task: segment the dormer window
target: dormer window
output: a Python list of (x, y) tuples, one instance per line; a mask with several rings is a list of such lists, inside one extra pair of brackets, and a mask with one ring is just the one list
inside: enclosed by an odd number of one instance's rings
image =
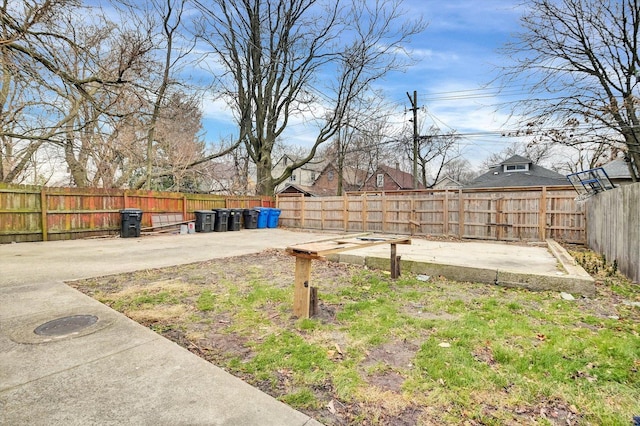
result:
[(521, 172), (528, 171), (529, 169), (529, 164), (506, 164), (502, 167), (504, 167), (504, 172)]

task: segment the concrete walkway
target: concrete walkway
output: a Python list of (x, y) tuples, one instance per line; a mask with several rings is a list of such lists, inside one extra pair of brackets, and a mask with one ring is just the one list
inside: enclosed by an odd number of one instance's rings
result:
[[(258, 252), (268, 248), (282, 248), (304, 242), (327, 238), (328, 234), (289, 231), (281, 229), (260, 229), (235, 232), (158, 236), (126, 239), (114, 238), (0, 245), (0, 424), (59, 425), (125, 424), (164, 425), (318, 425), (316, 421), (296, 411), (120, 314), (64, 284), (64, 280), (70, 280), (181, 264)], [(547, 277), (579, 278), (588, 285), (588, 279), (578, 270), (571, 272), (564, 268), (558, 269), (559, 259), (547, 248), (485, 243), (444, 243), (415, 239), (411, 246), (398, 246), (398, 254), (402, 256), (404, 269), (421, 273), (437, 266), (453, 271), (487, 271), (494, 278), (498, 270), (537, 282)], [(95, 319), (94, 323), (81, 330), (59, 336), (37, 335), (33, 330), (52, 320), (82, 314)], [(389, 247), (375, 247), (342, 254), (344, 260), (359, 263), (378, 263), (388, 267)]]

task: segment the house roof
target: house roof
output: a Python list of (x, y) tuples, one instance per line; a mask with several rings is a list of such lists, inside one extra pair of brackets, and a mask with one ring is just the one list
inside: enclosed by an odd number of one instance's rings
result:
[[(354, 167), (346, 166), (343, 167), (342, 176), (344, 184), (355, 186), (360, 186), (364, 183), (366, 179), (368, 174), (366, 170), (361, 170)], [(328, 169), (333, 169), (334, 172), (337, 172), (337, 168), (333, 162), (328, 162), (320, 173), (324, 174)]]
[[(489, 171), (479, 176), (468, 184), (463, 187), (468, 188), (486, 188), (509, 187), (544, 186), (564, 186), (569, 184), (566, 176), (534, 164), (528, 159), (518, 155), (514, 155), (497, 166), (491, 167)], [(505, 172), (503, 165), (528, 164), (530, 169), (526, 171), (511, 171)]]
[(614, 179), (631, 179), (631, 177), (628, 166), (627, 162), (623, 159), (616, 159), (602, 166), (606, 173), (609, 178)]
[(326, 189), (312, 186), (301, 185), (289, 183), (280, 190), (276, 194), (291, 193), (300, 193), (309, 196), (335, 196), (335, 189), (331, 188)]
[[(326, 166), (328, 160), (314, 158), (297, 169), (301, 169), (319, 172)], [(283, 154), (274, 165), (274, 167), (282, 163), (282, 167), (286, 166), (284, 159), (288, 159), (291, 163), (298, 161), (303, 158), (299, 156), (294, 156), (287, 154)]]
[[(402, 189), (413, 189), (413, 175), (405, 172), (393, 167), (382, 165), (378, 166), (378, 171), (382, 171), (391, 177), (392, 180)], [(424, 188), (423, 184), (419, 184), (419, 188)], [(375, 177), (376, 172), (372, 178), (376, 178)]]

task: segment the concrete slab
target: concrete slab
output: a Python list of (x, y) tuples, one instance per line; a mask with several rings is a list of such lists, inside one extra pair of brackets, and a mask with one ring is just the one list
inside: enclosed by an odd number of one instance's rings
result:
[[(571, 257), (559, 244), (550, 239), (544, 245), (525, 245), (499, 242), (441, 241), (413, 238), (411, 245), (397, 245), (397, 255), (401, 256), (401, 271), (434, 276), (440, 276), (459, 281), (483, 282), (511, 287), (518, 287), (541, 291), (546, 290), (574, 293), (589, 296), (595, 294), (595, 282)], [(372, 268), (390, 270), (390, 250), (388, 246), (376, 246), (328, 256), (328, 259), (347, 263), (364, 264)]]
[[(328, 238), (328, 233), (294, 232), (281, 229), (260, 229), (233, 232), (168, 235), (127, 239), (114, 238), (0, 245), (0, 418), (0, 424), (67, 425), (108, 424), (318, 425), (316, 421), (296, 411), (94, 300), (65, 285), (62, 281), (183, 264), (250, 253)], [(545, 247), (526, 247), (504, 244), (435, 242), (415, 238), (410, 246), (397, 246), (403, 269), (426, 274), (459, 275), (461, 279), (492, 282), (507, 285), (520, 280), (533, 285), (548, 280), (573, 278), (588, 286), (588, 276), (581, 276), (580, 267), (558, 268), (563, 263)], [(34, 328), (46, 322), (71, 315), (94, 315), (98, 322), (84, 329), (55, 337), (34, 335)], [(339, 259), (367, 265), (389, 267), (389, 247), (381, 246), (343, 253)]]
[[(61, 425), (111, 424), (208, 425), (320, 425), (316, 421), (269, 396), (144, 327), (64, 284), (63, 280), (74, 279), (168, 266), (257, 252), (270, 248), (284, 248), (288, 245), (321, 238), (327, 235), (269, 229), (235, 232), (161, 236), (122, 239), (118, 238), (0, 245), (0, 403), (0, 424)], [(47, 322), (72, 315), (90, 315), (98, 318), (97, 322), (84, 329), (54, 337), (36, 335), (33, 329)]]

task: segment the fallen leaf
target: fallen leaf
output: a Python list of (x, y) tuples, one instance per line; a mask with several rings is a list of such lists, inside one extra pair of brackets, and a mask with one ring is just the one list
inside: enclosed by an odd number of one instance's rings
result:
[(331, 400), (326, 406), (331, 413), (335, 415), (337, 411), (336, 410), (334, 404), (334, 400)]
[(340, 355), (343, 355), (343, 353), (340, 347), (336, 342), (334, 345), (337, 351)]
[(450, 343), (444, 342), (443, 342), (439, 344), (439, 347), (445, 348), (449, 348), (451, 346)]
[(541, 340), (539, 341), (544, 341), (548, 338), (543, 334), (540, 333), (536, 334), (536, 339)]

